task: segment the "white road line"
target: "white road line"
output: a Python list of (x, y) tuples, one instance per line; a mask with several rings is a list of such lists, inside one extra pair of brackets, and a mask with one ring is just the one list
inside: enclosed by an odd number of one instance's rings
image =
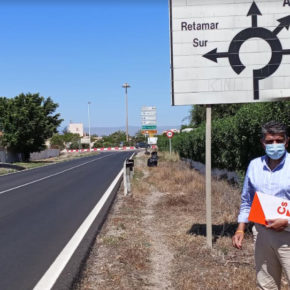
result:
[(86, 234), (92, 224), (98, 215), (100, 211), (109, 197), (112, 191), (121, 177), (123, 173), (123, 167), (117, 176), (102, 197), (94, 208), (87, 217), (61, 252), (49, 268), (36, 285), (32, 290), (48, 290), (52, 288), (63, 270), (71, 258), (73, 254)]
[(20, 188), (27, 186), (52, 177), (59, 175), (65, 172), (70, 171), (74, 169), (85, 165), (96, 161), (110, 156), (114, 154), (110, 154), (96, 159), (94, 159), (89, 161), (72, 167), (64, 170), (60, 172), (55, 173), (44, 177), (27, 183), (11, 188), (0, 192), (0, 196), (1, 195), (7, 192)]

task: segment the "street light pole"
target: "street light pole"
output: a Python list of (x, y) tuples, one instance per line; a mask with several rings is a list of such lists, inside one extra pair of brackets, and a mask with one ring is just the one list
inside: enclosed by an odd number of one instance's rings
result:
[(89, 153), (91, 150), (91, 139), (90, 124), (90, 106), (91, 102), (88, 102), (88, 116), (89, 130)]
[(125, 92), (126, 108), (126, 139), (127, 143), (129, 141), (128, 126), (128, 102), (127, 89), (131, 87), (130, 86), (128, 83), (124, 83), (122, 87), (125, 88)]

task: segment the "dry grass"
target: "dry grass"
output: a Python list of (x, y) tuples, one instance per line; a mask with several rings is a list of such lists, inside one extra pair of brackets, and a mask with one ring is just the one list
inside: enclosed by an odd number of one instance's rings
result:
[(135, 173), (132, 186), (133, 194), (125, 198), (120, 190), (117, 200), (101, 234), (98, 238), (87, 265), (81, 282), (76, 289), (181, 289), (185, 290), (198, 289), (255, 289), (255, 274), (253, 256), (253, 245), (251, 233), (246, 235), (243, 251), (238, 251), (232, 247), (230, 234), (236, 227), (235, 223), (240, 201), (240, 191), (223, 181), (212, 180), (212, 204), (213, 230), (215, 237), (212, 251), (206, 246), (205, 227), (205, 198), (204, 177), (194, 170), (189, 169), (184, 163), (178, 160), (178, 156), (160, 155), (158, 168), (147, 168), (146, 163), (148, 156), (139, 155), (136, 161)]
[(5, 174), (17, 172), (17, 170), (2, 168), (0, 168), (0, 175), (5, 175)]
[[(238, 251), (232, 248), (231, 243), (231, 238), (228, 236), (223, 237), (219, 234), (227, 234), (227, 224), (235, 223), (239, 207), (240, 199), (240, 191), (224, 181), (213, 180), (212, 185), (212, 217), (214, 229), (217, 228), (216, 235), (216, 240), (212, 251), (208, 249), (206, 245), (205, 230), (205, 186), (204, 176), (200, 174), (196, 171), (188, 168), (186, 164), (179, 162), (176, 163), (163, 161), (158, 168), (151, 169), (151, 174), (148, 178), (153, 186), (165, 194), (156, 205), (156, 212), (163, 227), (171, 228), (171, 234), (168, 238), (168, 242), (170, 246), (175, 252), (173, 266), (171, 271), (174, 290), (175, 289), (253, 289), (255, 284), (255, 277), (253, 259), (253, 250), (251, 237), (247, 236), (243, 251)], [(198, 235), (191, 235), (187, 234), (193, 227)], [(233, 224), (230, 229), (235, 228)]]
[(142, 176), (142, 171), (135, 171), (135, 179), (138, 190), (134, 196), (123, 197), (123, 187), (121, 187), (112, 210), (113, 213), (109, 215), (104, 225), (101, 233), (97, 238), (80, 281), (74, 287), (74, 289), (100, 289), (104, 290), (111, 289), (140, 289), (148, 284), (147, 277), (150, 270), (150, 264), (149, 260), (150, 250), (150, 242), (144, 234), (142, 226), (142, 215), (143, 201), (138, 192), (143, 192), (144, 188), (138, 181)]

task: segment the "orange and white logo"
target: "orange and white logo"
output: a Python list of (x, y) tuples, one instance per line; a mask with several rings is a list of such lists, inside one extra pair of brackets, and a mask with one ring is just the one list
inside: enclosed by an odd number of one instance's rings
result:
[[(290, 200), (286, 200), (278, 197), (266, 194), (260, 192), (256, 192), (253, 201), (248, 219), (253, 222), (261, 224), (266, 225), (266, 219), (272, 219), (281, 218), (290, 220)], [(289, 226), (286, 230), (290, 231)]]

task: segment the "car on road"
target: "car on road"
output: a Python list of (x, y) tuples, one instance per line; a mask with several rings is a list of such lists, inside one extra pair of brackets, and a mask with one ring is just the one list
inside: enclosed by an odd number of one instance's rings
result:
[(150, 145), (144, 142), (140, 142), (136, 143), (135, 147), (138, 149), (139, 148), (150, 148)]

